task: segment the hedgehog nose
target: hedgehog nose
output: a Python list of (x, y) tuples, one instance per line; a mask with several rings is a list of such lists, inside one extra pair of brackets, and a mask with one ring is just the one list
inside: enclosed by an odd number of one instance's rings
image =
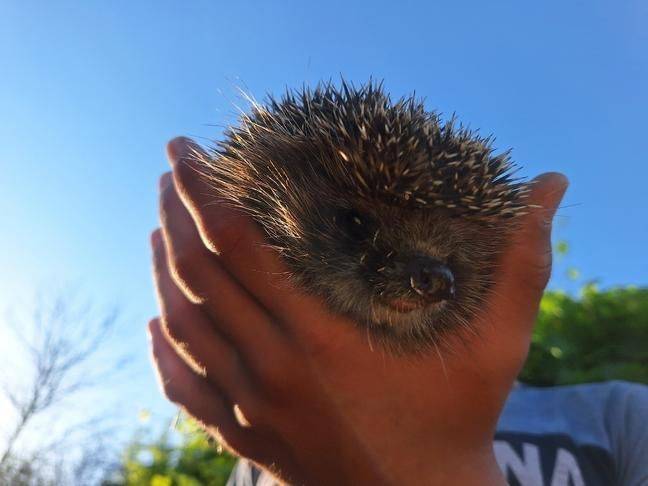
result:
[(424, 256), (418, 256), (411, 259), (407, 266), (407, 270), (410, 277), (410, 284), (412, 289), (427, 300), (431, 302), (438, 302), (451, 299), (455, 296), (455, 286), (454, 275), (447, 265), (435, 259)]

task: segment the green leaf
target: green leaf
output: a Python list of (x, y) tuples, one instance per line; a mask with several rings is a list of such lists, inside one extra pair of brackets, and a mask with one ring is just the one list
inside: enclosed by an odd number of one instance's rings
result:
[(561, 257), (567, 255), (569, 251), (569, 246), (568, 242), (564, 240), (561, 240), (556, 243), (555, 247), (555, 251), (557, 255)]

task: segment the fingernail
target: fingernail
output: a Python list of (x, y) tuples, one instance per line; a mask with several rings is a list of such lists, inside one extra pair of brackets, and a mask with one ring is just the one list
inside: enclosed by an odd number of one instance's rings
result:
[(159, 322), (159, 318), (155, 318), (151, 319), (148, 323), (147, 328), (147, 334), (149, 341), (152, 341), (154, 332), (155, 332), (155, 328), (157, 327)]
[(152, 232), (150, 238), (151, 244), (154, 248), (158, 247), (161, 243), (161, 232), (160, 228), (158, 228)]
[(556, 173), (555, 178), (556, 178), (555, 182), (556, 186), (555, 192), (551, 193), (549, 196), (551, 201), (552, 219), (560, 205), (560, 204), (564, 197), (568, 188), (569, 184), (567, 177), (562, 174)]
[(550, 224), (556, 211), (568, 188), (569, 182), (566, 176), (558, 172), (544, 173), (533, 180), (536, 188), (542, 187), (541, 192), (543, 193), (539, 202), (540, 207), (544, 209), (544, 222)]
[(557, 173), (546, 174), (547, 178), (553, 179), (551, 181), (552, 189), (546, 194), (543, 215), (540, 222), (543, 228), (550, 233), (553, 225), (553, 221), (562, 200), (566, 192), (569, 185), (569, 181), (563, 174)]
[(176, 137), (170, 141), (167, 145), (167, 154), (170, 162), (173, 167), (180, 161), (188, 155), (189, 155), (193, 142), (192, 140), (186, 137)]
[(166, 172), (160, 177), (159, 182), (159, 187), (160, 191), (162, 191), (166, 189), (172, 182), (172, 173), (170, 172)]

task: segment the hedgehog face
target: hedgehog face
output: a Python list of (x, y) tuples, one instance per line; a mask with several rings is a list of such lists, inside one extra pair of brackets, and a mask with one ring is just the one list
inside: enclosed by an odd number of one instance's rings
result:
[[(339, 233), (339, 246), (346, 245), (345, 249), (336, 249), (357, 261), (357, 276), (367, 284), (368, 290), (380, 305), (386, 305), (398, 312), (409, 312), (429, 305), (442, 303), (456, 297), (455, 272), (450, 266), (452, 250), (447, 238), (439, 238), (442, 220), (436, 220), (434, 227), (425, 215), (383, 207), (379, 212), (367, 209), (343, 208), (335, 210), (334, 224)], [(423, 231), (425, 224), (430, 231)]]
[[(414, 336), (428, 336), (436, 333), (453, 321), (468, 321), (471, 309), (477, 308), (490, 284), (490, 276), (503, 235), (494, 227), (481, 221), (454, 217), (443, 209), (419, 210), (385, 205), (378, 201), (371, 202), (359, 200), (349, 203), (349, 198), (336, 197), (330, 206), (322, 206), (322, 202), (311, 201), (312, 207), (302, 199), (289, 213), (307, 211), (294, 220), (300, 221), (298, 235), (284, 254), (295, 272), (294, 276), (310, 289), (327, 299), (330, 305), (379, 332), (404, 339)], [(279, 239), (285, 244), (289, 235), (282, 235)], [(294, 256), (291, 251), (298, 248)]]

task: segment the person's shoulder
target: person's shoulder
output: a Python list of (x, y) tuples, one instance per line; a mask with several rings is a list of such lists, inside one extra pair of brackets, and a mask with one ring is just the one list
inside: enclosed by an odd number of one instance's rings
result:
[(515, 386), (508, 398), (500, 422), (500, 427), (509, 428), (525, 428), (537, 426), (538, 431), (547, 432), (546, 428), (557, 429), (580, 429), (580, 433), (590, 437), (595, 431), (593, 425), (598, 424), (598, 435), (611, 427), (619, 427), (619, 417), (634, 415), (646, 417), (648, 402), (648, 385), (624, 381), (615, 380), (603, 382), (549, 387), (539, 387), (522, 384)]
[(619, 484), (646, 484), (648, 480), (648, 430), (646, 424), (648, 420), (648, 385), (621, 381), (609, 382), (609, 392), (605, 410), (605, 426), (611, 439), (613, 453), (617, 459)]
[(648, 385), (620, 380), (613, 381), (546, 387), (539, 387), (527, 385), (521, 383), (516, 385), (508, 398), (507, 405), (514, 407), (522, 404), (526, 407), (534, 404), (540, 407), (560, 408), (569, 407), (595, 409), (605, 412), (620, 406), (638, 406), (648, 400)]
[(608, 406), (627, 406), (634, 407), (648, 404), (648, 385), (646, 384), (624, 381), (617, 380), (599, 384), (606, 393), (609, 401)]
[(608, 484), (637, 485), (648, 479), (648, 429), (645, 425), (648, 418), (648, 385), (620, 380), (595, 383), (550, 387), (536, 387), (519, 384), (511, 393), (499, 421), (496, 446), (500, 449), (500, 462), (510, 469), (532, 452), (536, 453), (540, 465), (555, 464), (546, 470), (537, 469), (536, 476), (543, 474), (547, 482), (567, 466), (574, 478), (587, 479), (586, 484)]
[(621, 381), (615, 381), (607, 383), (607, 398), (604, 409), (605, 413), (606, 426), (611, 435), (615, 435), (621, 434), (625, 437), (629, 437), (636, 436), (638, 432), (643, 436), (648, 437), (646, 422), (648, 419), (648, 385)]
[(611, 380), (607, 381), (566, 385), (548, 386), (544, 387), (530, 385), (520, 382), (516, 384), (512, 391), (512, 395), (518, 394), (555, 395), (560, 396), (578, 394), (587, 394), (602, 397), (623, 394), (640, 394), (648, 392), (648, 385), (640, 383), (620, 380)]

